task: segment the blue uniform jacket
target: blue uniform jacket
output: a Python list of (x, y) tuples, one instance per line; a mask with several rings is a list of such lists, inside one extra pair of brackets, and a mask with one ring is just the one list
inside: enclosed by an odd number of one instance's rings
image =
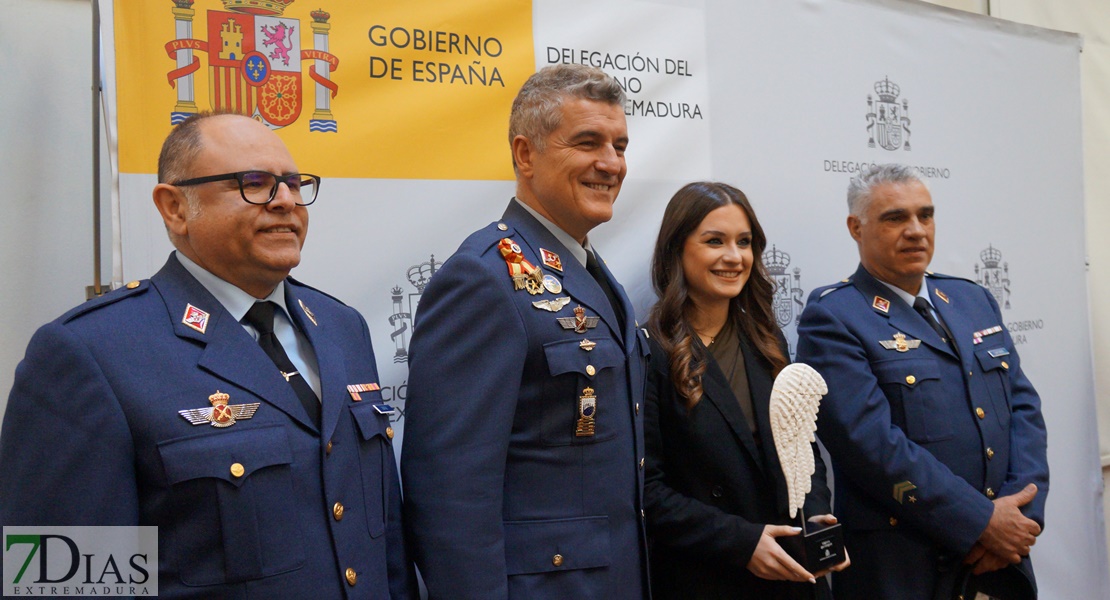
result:
[[(294, 392), (248, 332), (172, 256), (157, 275), (131, 289), (122, 289), (84, 304), (39, 329), (17, 370), (0, 438), (0, 522), (4, 525), (158, 525), (161, 598), (415, 598), (415, 576), (403, 545), (400, 495), (388, 417), (374, 408), (382, 402), (379, 392), (364, 392), (356, 402), (346, 385), (379, 382), (368, 330), (360, 314), (334, 299), (292, 279), (286, 279), (287, 303), (296, 326), (305, 333), (317, 354), (322, 388), (322, 431), (316, 431)], [(229, 395), (228, 404), (261, 403), (253, 417), (224, 428), (192, 424), (177, 411), (210, 407), (209, 396), (218, 391)], [(203, 333), (182, 323), (189, 304), (209, 314)], [(244, 469), (238, 477), (230, 467), (237, 462)]]
[[(835, 477), (836, 512), (847, 531), (846, 537), (853, 567), (834, 577), (834, 593), (848, 597), (932, 598), (931, 591), (969, 551), (987, 525), (993, 509), (991, 498), (1017, 493), (1032, 481), (1040, 488), (1035, 500), (1022, 511), (1043, 526), (1048, 483), (1045, 427), (1036, 391), (1022, 372), (1020, 360), (991, 292), (965, 279), (929, 274), (926, 278), (930, 300), (952, 334), (958, 353), (954, 352), (918, 313), (861, 267), (849, 280), (813, 291), (800, 320), (797, 360), (813, 366), (828, 381), (829, 393), (819, 407), (818, 435), (831, 454)], [(1020, 568), (1032, 579), (1031, 565), (1025, 559)]]
[[(412, 535), (414, 555), (432, 599), (638, 599), (646, 596), (646, 544), (642, 519), (643, 447), (642, 420), (647, 341), (632, 321), (633, 310), (620, 285), (606, 272), (629, 318), (618, 323), (604, 292), (580, 263), (529, 213), (513, 201), (501, 220), (471, 235), (433, 277), (420, 302), (410, 356), (410, 372), (401, 467), (406, 500), (406, 526)], [(563, 290), (535, 295), (515, 288), (497, 244), (508, 237), (521, 248), (524, 258), (561, 284)], [(593, 435), (577, 436), (582, 398), (594, 395), (596, 406)], [(598, 316), (596, 326), (581, 333), (560, 326), (557, 317), (573, 317), (575, 306), (583, 307), (587, 321)], [(559, 254), (562, 271), (542, 264), (540, 248)], [(556, 312), (536, 307), (533, 302), (569, 298)]]

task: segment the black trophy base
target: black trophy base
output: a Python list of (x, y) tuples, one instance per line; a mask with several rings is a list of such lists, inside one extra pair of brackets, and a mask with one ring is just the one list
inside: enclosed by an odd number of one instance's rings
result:
[(819, 523), (807, 522), (805, 531), (799, 535), (778, 537), (776, 541), (803, 567), (812, 574), (828, 569), (845, 561), (843, 534), (840, 524), (827, 525)]

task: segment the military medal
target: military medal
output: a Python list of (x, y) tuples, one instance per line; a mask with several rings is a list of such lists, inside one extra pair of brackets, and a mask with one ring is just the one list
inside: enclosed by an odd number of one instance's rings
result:
[(579, 348), (587, 352), (592, 351), (596, 346), (596, 342), (583, 338), (579, 344)]
[(945, 293), (938, 289), (934, 289), (935, 294), (942, 300), (947, 304), (948, 302), (949, 304), (949, 299)]
[(889, 300), (875, 295), (872, 307), (885, 313), (889, 313), (890, 304)]
[(352, 384), (347, 386), (347, 390), (351, 396), (352, 400), (357, 402), (362, 400), (360, 393), (365, 392), (377, 391), (381, 389), (378, 383), (365, 383), (363, 384)]
[(544, 274), (543, 279), (543, 287), (549, 292), (555, 294), (562, 292), (562, 286), (560, 281), (555, 277), (549, 274)]
[(251, 419), (261, 403), (229, 405), (230, 396), (217, 390), (215, 394), (209, 395), (209, 402), (213, 404), (211, 408), (202, 408), (182, 410), (178, 413), (193, 425), (200, 425), (209, 422), (213, 427), (222, 428), (233, 426), (238, 419)]
[(543, 294), (544, 289), (544, 273), (523, 257), (520, 246), (508, 238), (503, 238), (498, 245), (498, 249), (506, 261), (509, 273), (513, 281), (515, 291), (524, 289), (533, 295)]
[(893, 349), (899, 352), (906, 352), (910, 349), (916, 349), (922, 344), (920, 340), (906, 338), (905, 334), (898, 332), (893, 335), (893, 340), (880, 340), (880, 344), (886, 349)]
[(574, 310), (574, 317), (557, 317), (557, 321), (563, 328), (568, 330), (572, 329), (577, 333), (584, 333), (588, 330), (596, 327), (600, 319), (598, 316), (586, 316), (584, 307), (578, 306)]
[(188, 303), (183, 318), (182, 323), (191, 328), (203, 334), (206, 329), (210, 315), (206, 312)]
[(973, 332), (973, 345), (977, 345), (982, 342), (982, 338), (1002, 331), (1002, 327), (997, 325), (996, 326), (985, 329), (979, 331)]
[(594, 389), (590, 387), (586, 387), (583, 391), (583, 395), (579, 397), (578, 410), (579, 416), (576, 424), (575, 437), (585, 437), (594, 436), (595, 432), (596, 398), (594, 394)]
[(551, 300), (546, 299), (532, 302), (532, 304), (535, 308), (545, 310), (552, 312), (557, 312), (567, 305), (570, 301), (570, 297), (559, 297)]
[(560, 257), (555, 253), (540, 247), (540, 253), (541, 259), (544, 265), (562, 273), (563, 269)]
[(310, 309), (298, 298), (298, 302), (301, 308), (306, 315), (313, 324), (315, 326), (319, 326), (314, 315)]

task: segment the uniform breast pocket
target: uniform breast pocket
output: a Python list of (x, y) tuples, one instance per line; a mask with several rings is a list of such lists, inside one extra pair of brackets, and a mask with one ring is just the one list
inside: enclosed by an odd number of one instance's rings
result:
[(388, 517), (386, 509), (388, 505), (387, 490), (387, 479), (392, 471), (386, 461), (393, 461), (391, 453), (387, 449), (391, 442), (387, 432), (390, 431), (389, 415), (380, 413), (374, 406), (381, 403), (380, 395), (350, 406), (350, 411), (358, 427), (361, 438), (359, 457), (367, 524), (370, 536), (374, 538), (380, 537), (385, 531), (385, 524)]
[(622, 421), (619, 415), (627, 414), (627, 407), (620, 407), (617, 402), (627, 402), (624, 360), (620, 347), (610, 338), (589, 338), (593, 345), (582, 346), (583, 338), (556, 341), (546, 344), (544, 348), (550, 376), (544, 382), (541, 408), (543, 422), (542, 441), (548, 445), (564, 445), (597, 443), (615, 437), (621, 425), (627, 429), (627, 422)]
[(884, 393), (888, 398), (894, 422), (902, 428), (911, 440), (921, 443), (936, 442), (949, 439), (954, 435), (951, 421), (952, 415), (946, 413), (944, 401), (940, 396), (943, 392), (940, 382), (939, 364), (933, 359), (903, 359), (874, 363), (873, 369)]
[(1004, 431), (1009, 430), (1011, 388), (1009, 375), (1010, 363), (1013, 359), (1010, 351), (1003, 347), (996, 347), (974, 351), (977, 361), (983, 373), (983, 384), (987, 389), (999, 427)]
[(508, 521), (504, 523), (505, 554), (510, 597), (548, 599), (592, 598), (609, 586), (607, 569), (611, 561), (609, 522), (605, 515), (577, 518), (523, 521)]
[(165, 536), (175, 558), (182, 582), (188, 585), (207, 585), (241, 582), (299, 569), (305, 561), (304, 551), (298, 541), (303, 533), (296, 512), (292, 467), (293, 453), (283, 425), (211, 433), (163, 442), (158, 447), (170, 488), (174, 514), (173, 522), (160, 528), (160, 534)]

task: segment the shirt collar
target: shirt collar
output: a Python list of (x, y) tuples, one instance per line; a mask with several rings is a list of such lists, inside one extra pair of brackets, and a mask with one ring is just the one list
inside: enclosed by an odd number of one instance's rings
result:
[(185, 269), (198, 280), (205, 289), (214, 296), (219, 303), (229, 312), (236, 321), (241, 321), (256, 301), (271, 301), (278, 305), (288, 318), (288, 311), (285, 300), (284, 285), (284, 279), (266, 298), (257, 299), (236, 286), (220, 278), (197, 264), (179, 251), (175, 251), (175, 256)]
[(548, 219), (519, 199), (514, 197), (515, 201), (535, 218), (561, 243), (565, 246), (578, 261), (581, 265), (585, 266), (587, 259), (587, 251), (592, 251), (588, 238), (586, 240), (584, 244), (581, 244), (571, 236)]
[(914, 307), (915, 298), (919, 297), (924, 298), (931, 308), (934, 308), (929, 297), (927, 282), (923, 276), (919, 291), (916, 295), (912, 295), (900, 288), (880, 279), (876, 278), (878, 281), (890, 289), (900, 298), (910, 306)]

